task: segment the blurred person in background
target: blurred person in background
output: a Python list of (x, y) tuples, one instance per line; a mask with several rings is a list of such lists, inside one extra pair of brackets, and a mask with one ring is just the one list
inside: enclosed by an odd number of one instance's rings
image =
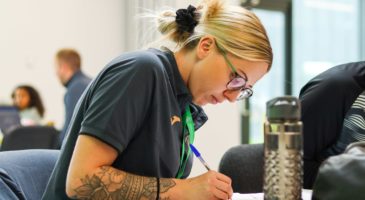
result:
[(45, 110), (42, 101), (38, 92), (32, 86), (26, 85), (21, 85), (17, 87), (16, 87), (12, 93), (11, 96), (13, 101), (13, 105), (17, 107), (19, 111), (22, 126), (33, 125), (37, 125), (41, 124), (44, 114)]
[(66, 134), (67, 128), (70, 122), (75, 106), (83, 92), (91, 80), (92, 79), (85, 75), (81, 70), (81, 59), (80, 55), (76, 50), (68, 48), (64, 48), (59, 50), (56, 54), (56, 73), (62, 85), (66, 87), (67, 90), (64, 96), (65, 114), (65, 118), (63, 127), (60, 133), (59, 145), (61, 145), (64, 138)]
[(311, 189), (317, 176), (318, 170), (322, 162), (329, 157), (343, 153), (347, 146), (351, 143), (359, 141), (365, 141), (365, 61), (359, 62), (348, 63), (335, 66), (323, 72), (312, 79), (306, 84), (302, 88), (300, 92), (300, 99), (302, 106), (302, 114), (304, 145), (304, 153), (303, 157), (304, 163), (304, 180), (303, 184), (304, 188)]

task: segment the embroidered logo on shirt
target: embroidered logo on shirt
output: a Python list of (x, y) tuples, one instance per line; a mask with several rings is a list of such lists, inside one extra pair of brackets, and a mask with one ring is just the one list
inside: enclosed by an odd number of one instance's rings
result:
[(171, 117), (171, 125), (173, 125), (178, 122), (181, 122), (181, 119), (177, 116), (175, 115)]

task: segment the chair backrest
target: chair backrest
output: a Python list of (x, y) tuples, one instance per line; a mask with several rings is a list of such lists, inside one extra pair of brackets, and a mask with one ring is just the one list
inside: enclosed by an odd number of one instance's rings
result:
[(263, 192), (264, 155), (263, 144), (245, 144), (230, 148), (223, 156), (220, 162), (219, 168), (219, 172), (220, 172), (228, 176), (232, 179), (232, 186), (234, 192), (243, 193), (256, 193)]
[(59, 150), (37, 150), (34, 149), (30, 150), (9, 151), (0, 152), (0, 199), (8, 199), (31, 200), (40, 200), (42, 196), (59, 155)]
[(58, 143), (59, 131), (52, 127), (46, 126), (22, 126), (24, 127), (19, 127), (4, 135), (3, 141), (1, 145), (1, 151), (15, 150), (30, 149), (57, 149)]

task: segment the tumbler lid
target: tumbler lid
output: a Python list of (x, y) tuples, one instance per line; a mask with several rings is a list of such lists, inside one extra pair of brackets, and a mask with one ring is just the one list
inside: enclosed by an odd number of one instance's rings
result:
[(266, 115), (268, 120), (299, 120), (300, 118), (301, 113), (300, 102), (297, 97), (291, 96), (280, 96), (282, 97), (277, 97), (270, 100), (266, 103), (266, 111), (267, 111)]

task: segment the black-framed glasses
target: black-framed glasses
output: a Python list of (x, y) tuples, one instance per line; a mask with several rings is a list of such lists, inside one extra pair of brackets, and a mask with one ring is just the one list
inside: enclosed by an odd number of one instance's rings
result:
[(228, 64), (232, 71), (232, 77), (230, 81), (228, 82), (226, 86), (228, 90), (234, 91), (238, 91), (239, 90), (240, 92), (236, 99), (237, 101), (245, 99), (251, 97), (253, 93), (253, 91), (250, 87), (246, 87), (247, 82), (248, 80), (247, 75), (243, 72), (244, 77), (243, 77), (238, 74), (236, 69), (227, 57), (225, 50), (223, 50), (216, 42), (216, 44), (218, 48), (222, 53), (227, 64)]

